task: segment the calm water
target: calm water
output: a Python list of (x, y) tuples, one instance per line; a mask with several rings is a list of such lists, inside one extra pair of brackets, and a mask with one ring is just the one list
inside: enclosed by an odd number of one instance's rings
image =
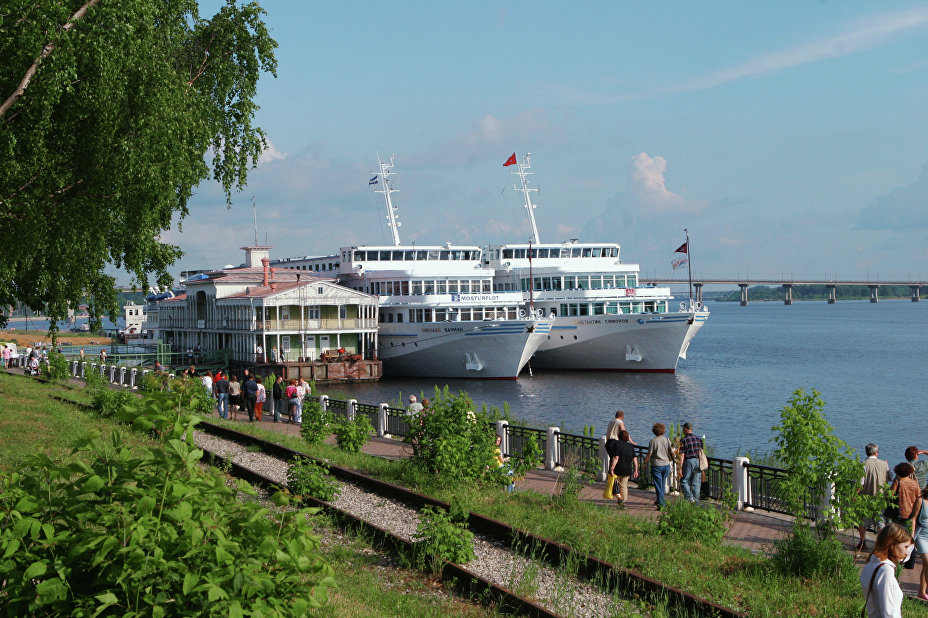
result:
[[(510, 404), (513, 416), (579, 433), (584, 425), (594, 425), (599, 436), (617, 408), (626, 410), (626, 424), (638, 444), (649, 440), (652, 423), (692, 421), (698, 434), (705, 434), (719, 457), (755, 449), (766, 451), (773, 448), (771, 427), (779, 420), (779, 411), (795, 389), (817, 389), (826, 403), (825, 413), (839, 436), (862, 453), (864, 445), (872, 440), (881, 446), (881, 455), (892, 463), (903, 461), (902, 452), (910, 443), (928, 449), (922, 406), (927, 400), (928, 302), (913, 303), (908, 300), (885, 300), (873, 305), (867, 301), (804, 302), (785, 307), (782, 303), (754, 303), (745, 308), (735, 303), (711, 303), (712, 317), (691, 344), (687, 360), (681, 360), (675, 375), (569, 372), (524, 374), (517, 382), (481, 381), (444, 381), (454, 390), (466, 390), (477, 403)], [(434, 380), (387, 379), (377, 384), (339, 386), (334, 389), (366, 402), (395, 401), (397, 395), (423, 392), (431, 397)]]

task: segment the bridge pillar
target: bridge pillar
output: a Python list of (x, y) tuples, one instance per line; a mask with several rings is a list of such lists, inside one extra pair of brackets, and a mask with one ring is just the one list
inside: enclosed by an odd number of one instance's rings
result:
[(740, 305), (742, 306), (746, 306), (749, 304), (748, 299), (748, 284), (741, 283), (743, 284), (738, 284), (741, 290), (741, 294)]
[(871, 292), (870, 303), (877, 303), (879, 300), (879, 285), (871, 285), (869, 287)]
[(784, 305), (792, 305), (792, 284), (783, 284), (785, 294)]
[(702, 288), (704, 284), (700, 283), (694, 283), (695, 293), (695, 300), (697, 305), (701, 306), (703, 301), (702, 296)]
[(920, 286), (914, 285), (910, 286), (912, 294), (911, 298), (912, 302), (920, 302)]
[(836, 284), (827, 284), (826, 287), (828, 290), (828, 298), (827, 300), (828, 304), (836, 304)]

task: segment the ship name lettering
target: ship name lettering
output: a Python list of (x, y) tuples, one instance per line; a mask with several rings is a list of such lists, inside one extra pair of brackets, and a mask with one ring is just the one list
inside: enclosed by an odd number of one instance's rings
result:
[(463, 332), (463, 328), (457, 327), (447, 327), (443, 329), (446, 332)]

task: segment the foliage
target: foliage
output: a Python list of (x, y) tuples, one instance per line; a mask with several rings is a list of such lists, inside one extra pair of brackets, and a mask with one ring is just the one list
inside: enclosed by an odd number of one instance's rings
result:
[(70, 377), (69, 363), (66, 357), (53, 348), (49, 350), (48, 358), (47, 377), (52, 380), (58, 382), (62, 382), (67, 381)]
[(106, 385), (101, 388), (95, 389), (92, 394), (92, 402), (91, 404), (98, 414), (107, 418), (115, 417), (124, 407), (132, 404), (135, 398), (131, 392), (126, 390), (115, 390)]
[(166, 388), (168, 379), (166, 375), (159, 375), (153, 372), (149, 372), (137, 377), (137, 382), (138, 390), (143, 393), (147, 393), (160, 392)]
[(325, 463), (317, 463), (311, 459), (303, 457), (296, 457), (289, 465), (287, 475), (287, 485), (291, 492), (300, 495), (308, 495), (320, 500), (329, 501), (333, 500), (340, 492), (338, 485), (328, 474), (329, 468)]
[(330, 413), (322, 408), (318, 400), (306, 398), (303, 403), (303, 411), (302, 424), (300, 428), (300, 436), (310, 444), (322, 444), (331, 432), (331, 422), (332, 418)]
[(557, 478), (554, 491), (554, 497), (556, 501), (569, 504), (577, 503), (581, 489), (589, 483), (590, 478), (583, 461), (576, 454), (570, 453), (563, 458), (562, 469)]
[(230, 0), (211, 18), (200, 17), (197, 3), (185, 0), (100, 2), (95, 0), (42, 3), (11, 0), (0, 14), (0, 154), (0, 210), (5, 215), (0, 237), (3, 246), (18, 247), (0, 265), (0, 304), (7, 306), (20, 300), (33, 309), (43, 309), (52, 320), (62, 320), (87, 297), (93, 327), (105, 313), (115, 321), (118, 305), (114, 279), (104, 271), (110, 265), (132, 272), (142, 290), (148, 287), (147, 274), (156, 273), (160, 285), (170, 285), (168, 267), (182, 254), (177, 247), (160, 242), (161, 233), (188, 214), (187, 203), (195, 187), (210, 176), (222, 185), (227, 199), (247, 182), (247, 172), (265, 148), (264, 133), (253, 125), (257, 81), (263, 72), (275, 72), (274, 42), (262, 20), (264, 12), (256, 2), (238, 6)]
[[(126, 447), (117, 432), (109, 442), (83, 438), (74, 447), (83, 457), (63, 465), (44, 455), (32, 457), (22, 471), (0, 477), (0, 577), (4, 582), (4, 611), (10, 615), (201, 615), (206, 607), (215, 615), (304, 615), (310, 606), (319, 606), (326, 598), (325, 588), (333, 584), (330, 567), (319, 557), (319, 538), (313, 535), (307, 516), (316, 511), (269, 508), (254, 500), (238, 500), (237, 493), (255, 497), (256, 491), (243, 481), (229, 488), (222, 474), (199, 465), (202, 452), (190, 444), (195, 418), (174, 412), (178, 393), (151, 394), (136, 408), (120, 415), (138, 426), (160, 427), (164, 441), (137, 454)], [(277, 494), (274, 503), (283, 506), (287, 497)]]
[(819, 536), (807, 522), (796, 520), (790, 535), (773, 541), (773, 553), (770, 558), (772, 566), (783, 575), (795, 577), (837, 580), (853, 578), (857, 571), (852, 558), (844, 549), (840, 541), (832, 535)]
[(859, 522), (877, 515), (885, 508), (885, 498), (881, 496), (865, 496), (857, 494), (863, 473), (861, 464), (846, 443), (834, 435), (832, 427), (823, 414), (824, 403), (815, 389), (808, 395), (799, 388), (781, 411), (781, 423), (772, 428), (777, 434), (773, 440), (778, 445), (774, 455), (790, 472), (780, 484), (780, 494), (791, 514), (798, 519), (807, 518), (806, 501), (817, 505), (829, 484), (834, 484), (834, 497), (821, 518), (831, 523), (827, 526), (821, 524), (815, 528), (820, 533), (856, 526)]
[(335, 435), (337, 445), (344, 450), (357, 453), (369, 441), (370, 437), (374, 430), (369, 420), (366, 416), (358, 416), (352, 421), (345, 419), (341, 419), (332, 425), (332, 430)]
[(713, 505), (692, 503), (686, 500), (670, 500), (662, 510), (657, 528), (659, 534), (666, 536), (676, 537), (682, 540), (698, 541), (716, 545), (721, 543), (728, 529), (731, 518), (731, 512), (726, 509), (717, 507)]
[(184, 408), (190, 411), (205, 415), (210, 415), (215, 409), (215, 401), (212, 399), (211, 394), (203, 385), (201, 378), (178, 376), (171, 383), (171, 390), (179, 393), (186, 403), (184, 404)]
[(452, 513), (447, 512), (443, 509), (427, 506), (419, 511), (419, 520), (415, 537), (416, 548), (428, 556), (439, 557), (462, 566), (475, 558), (473, 533), (468, 530), (466, 522), (467, 512), (452, 504)]
[(520, 479), (524, 478), (527, 472), (536, 468), (543, 463), (544, 454), (539, 445), (535, 435), (530, 435), (524, 440), (522, 452), (510, 457), (507, 463), (515, 479)]
[(413, 456), (409, 460), (411, 466), (431, 475), (440, 483), (457, 483), (463, 480), (479, 479), (488, 474), (488, 470), (495, 469), (495, 436), (487, 427), (487, 420), (484, 412), (477, 413), (473, 412), (473, 403), (464, 392), (453, 396), (447, 387), (441, 392), (437, 392), (429, 413), (421, 414), (417, 417), (421, 423), (418, 430), (409, 434), (404, 440), (415, 445)]

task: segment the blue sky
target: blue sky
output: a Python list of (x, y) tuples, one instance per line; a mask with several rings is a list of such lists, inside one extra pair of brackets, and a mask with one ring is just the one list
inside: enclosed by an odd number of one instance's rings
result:
[(671, 254), (690, 230), (694, 272), (709, 276), (867, 277), (877, 279), (928, 277), (928, 6), (911, 2), (642, 3), (352, 2), (325, 3), (266, 0), (267, 22), (278, 44), (278, 78), (266, 77), (260, 84), (258, 124), (266, 129), (271, 146), (229, 211), (216, 187), (204, 183), (190, 203), (191, 216), (163, 237), (186, 251), (176, 270), (241, 263), (240, 247), (253, 241), (251, 197), (257, 202), (259, 239), (273, 245), (272, 257), (329, 253), (349, 244), (388, 242), (382, 198), (366, 184), (378, 156), (396, 155), (395, 203), (399, 208), (402, 241), (419, 244), (525, 242), (529, 234), (521, 198), (504, 163), (509, 154), (531, 152), (540, 239), (622, 242), (622, 257), (652, 275), (669, 275)]

